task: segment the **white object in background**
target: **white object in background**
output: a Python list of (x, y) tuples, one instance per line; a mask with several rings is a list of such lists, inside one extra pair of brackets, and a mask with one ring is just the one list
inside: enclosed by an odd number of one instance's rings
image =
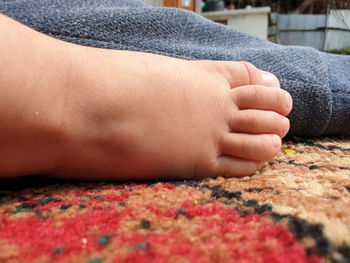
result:
[(245, 32), (263, 39), (267, 39), (268, 35), (268, 16), (271, 11), (270, 7), (254, 7), (250, 9), (240, 9), (219, 11), (205, 12), (201, 13), (201, 15), (211, 20), (216, 21), (227, 21), (227, 26), (231, 27), (240, 31)]
[(162, 0), (144, 0), (145, 3), (150, 5), (154, 7), (162, 7)]
[(182, 6), (187, 6), (188, 8), (191, 4), (191, 0), (182, 0)]

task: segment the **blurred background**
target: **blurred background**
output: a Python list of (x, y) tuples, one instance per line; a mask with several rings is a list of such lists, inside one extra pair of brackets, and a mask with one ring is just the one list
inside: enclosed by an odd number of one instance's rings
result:
[(197, 13), (211, 20), (273, 42), (285, 45), (297, 45), (314, 47), (320, 50), (335, 53), (350, 54), (350, 0), (240, 0), (145, 0), (146, 3), (156, 7), (173, 7), (186, 9)]

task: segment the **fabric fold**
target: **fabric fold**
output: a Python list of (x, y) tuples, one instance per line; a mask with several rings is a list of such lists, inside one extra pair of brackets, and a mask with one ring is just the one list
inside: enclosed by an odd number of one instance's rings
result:
[(338, 55), (331, 54), (325, 53), (320, 53), (326, 63), (328, 71), (329, 86), (331, 90), (332, 103), (332, 112), (328, 126), (324, 134), (331, 135), (339, 135), (350, 136), (350, 56)]
[(291, 123), (291, 129), (289, 135), (306, 136), (316, 136), (325, 135), (332, 112), (332, 102), (331, 91), (328, 83), (327, 68), (319, 52), (313, 48), (281, 46), (249, 35), (220, 24), (212, 22), (192, 12), (173, 8), (153, 8), (138, 0), (103, 0), (99, 1), (81, 0), (55, 0), (51, 1), (43, 0), (8, 0), (0, 2), (0, 11), (8, 16), (52, 37), (82, 45), (104, 48), (147, 52), (185, 59), (196, 60), (202, 59), (213, 60), (248, 61), (263, 70), (271, 72), (277, 76), (283, 89), (287, 90), (292, 95), (294, 102), (293, 112), (289, 115)]

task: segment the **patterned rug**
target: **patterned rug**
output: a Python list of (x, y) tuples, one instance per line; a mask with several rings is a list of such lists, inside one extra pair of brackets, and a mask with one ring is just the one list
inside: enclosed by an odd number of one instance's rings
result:
[(7, 180), (0, 180), (0, 262), (82, 262), (91, 263), (114, 262), (267, 262), (311, 262), (350, 262), (350, 139), (305, 140), (294, 138), (285, 142), (280, 154), (252, 177), (207, 179), (198, 181), (116, 182), (78, 182), (56, 181), (35, 177), (30, 177)]

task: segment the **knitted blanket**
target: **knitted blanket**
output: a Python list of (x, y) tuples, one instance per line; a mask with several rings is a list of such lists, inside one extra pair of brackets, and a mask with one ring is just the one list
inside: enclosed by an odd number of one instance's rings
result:
[[(0, 11), (10, 17), (43, 33), (62, 40), (82, 45), (104, 48), (147, 52), (191, 60), (205, 59), (210, 60), (249, 61), (260, 69), (274, 73), (278, 77), (282, 88), (288, 91), (293, 97), (293, 110), (289, 116), (291, 124), (290, 135), (304, 136), (335, 135), (349, 135), (350, 125), (348, 110), (345, 105), (346, 111), (337, 114), (337, 106), (332, 104), (332, 91), (329, 86), (328, 68), (320, 52), (312, 48), (300, 47), (288, 47), (274, 44), (208, 20), (192, 12), (173, 8), (154, 8), (147, 5), (141, 0), (103, 0), (96, 1), (82, 0), (6, 0), (0, 2)], [(328, 124), (334, 114), (337, 120), (332, 126), (346, 126), (340, 133), (327, 133)], [(350, 88), (341, 84), (337, 92), (344, 99)], [(336, 104), (347, 105), (346, 101)], [(341, 78), (337, 73), (335, 79)], [(345, 118), (347, 122), (341, 122)]]
[(207, 179), (196, 181), (106, 182), (75, 182), (52, 180), (36, 177), (0, 180), (0, 262), (186, 262), (313, 262), (350, 262), (350, 139), (305, 140), (294, 138), (285, 142), (278, 156), (268, 163), (252, 177)]

